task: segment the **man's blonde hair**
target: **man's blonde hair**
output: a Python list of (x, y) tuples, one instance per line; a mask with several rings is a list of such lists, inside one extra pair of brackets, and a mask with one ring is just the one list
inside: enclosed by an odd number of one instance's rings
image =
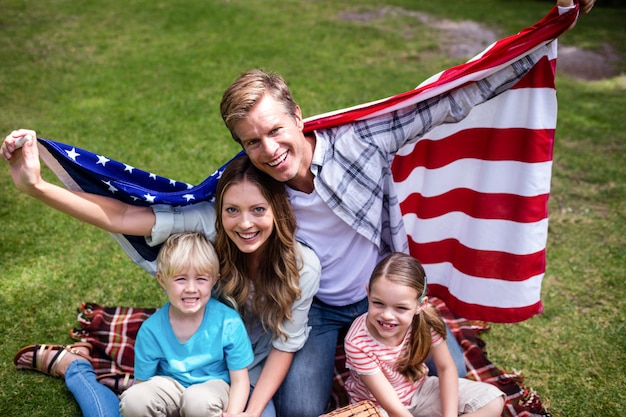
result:
[(285, 81), (280, 75), (270, 72), (266, 72), (260, 69), (252, 69), (239, 76), (224, 92), (220, 106), (221, 114), (223, 120), (235, 141), (242, 143), (234, 129), (236, 122), (245, 118), (254, 106), (263, 98), (265, 94), (269, 94), (280, 103), (285, 113), (294, 118), (298, 109), (298, 105), (292, 98), (291, 93)]

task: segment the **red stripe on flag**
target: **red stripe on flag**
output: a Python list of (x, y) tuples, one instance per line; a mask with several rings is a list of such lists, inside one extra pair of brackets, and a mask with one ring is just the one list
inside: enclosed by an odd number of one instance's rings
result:
[(455, 269), (466, 275), (481, 278), (489, 278), (519, 282), (544, 273), (545, 269), (545, 249), (534, 253), (522, 255), (490, 250), (480, 250), (467, 247), (456, 239), (447, 239), (435, 242), (421, 243), (414, 242), (409, 236), (409, 252), (423, 264), (437, 264), (447, 262), (452, 264)]
[(497, 219), (508, 220), (523, 223), (531, 223), (545, 219), (548, 215), (548, 202), (549, 194), (527, 197), (513, 194), (497, 193), (482, 193), (466, 188), (452, 190), (438, 196), (426, 197), (418, 193), (409, 194), (400, 204), (402, 214), (413, 213), (420, 219), (426, 219), (438, 217), (451, 212), (462, 212), (473, 218), (488, 219)]
[(511, 89), (530, 88), (545, 88), (556, 89), (555, 80), (556, 60), (551, 60), (547, 57), (542, 57), (535, 65), (524, 78), (523, 78)]
[(546, 17), (534, 25), (521, 31), (517, 34), (499, 41), (478, 59), (467, 62), (443, 71), (436, 80), (412, 90), (375, 102), (369, 103), (332, 114), (320, 115), (305, 121), (304, 132), (340, 125), (365, 117), (371, 114), (402, 102), (407, 101), (429, 90), (452, 82), (467, 76), (502, 65), (525, 54), (540, 44), (556, 38), (570, 27), (576, 20), (579, 7), (560, 15), (556, 7), (553, 7)]
[(407, 155), (396, 155), (392, 163), (392, 170), (395, 182), (404, 181), (416, 167), (421, 166), (430, 169), (436, 169), (447, 165), (456, 160), (468, 158), (495, 161), (515, 161), (532, 163), (552, 161), (554, 129), (531, 130), (523, 128), (496, 129), (492, 128), (475, 128), (460, 131), (439, 140), (422, 139), (416, 143), (413, 151)]
[(447, 306), (458, 315), (464, 318), (472, 320), (483, 320), (488, 316), (492, 322), (505, 323), (515, 323), (520, 322), (543, 312), (543, 308), (540, 300), (532, 305), (512, 308), (503, 308), (467, 303), (457, 298), (449, 292), (448, 288), (437, 284), (428, 284), (428, 294), (445, 300)]

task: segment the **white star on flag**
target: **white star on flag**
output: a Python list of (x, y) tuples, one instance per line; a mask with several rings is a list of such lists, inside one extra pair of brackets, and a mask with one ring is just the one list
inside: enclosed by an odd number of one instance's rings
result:
[(110, 181), (102, 181), (109, 187), (108, 190), (112, 193), (116, 193), (118, 190), (115, 186), (114, 187)]
[(70, 151), (65, 151), (70, 158), (75, 161), (78, 156), (80, 156), (81, 155), (76, 152), (75, 148), (71, 148), (73, 149)]
[(99, 164), (103, 166), (106, 166), (106, 163), (110, 161), (111, 160), (101, 155), (97, 155), (98, 157), (98, 162), (97, 160), (96, 164)]

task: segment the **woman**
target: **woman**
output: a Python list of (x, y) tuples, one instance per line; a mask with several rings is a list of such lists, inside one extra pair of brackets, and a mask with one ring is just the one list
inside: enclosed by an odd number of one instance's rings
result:
[[(224, 171), (217, 187), (215, 205), (205, 202), (182, 208), (160, 205), (149, 207), (132, 206), (113, 199), (92, 194), (71, 191), (44, 181), (41, 176), (38, 151), (35, 141), (29, 139), (19, 151), (14, 146), (18, 138), (28, 135), (35, 139), (36, 132), (28, 130), (19, 130), (6, 137), (2, 147), (4, 156), (10, 163), (12, 177), (17, 188), (60, 211), (110, 232), (146, 237), (149, 243), (155, 245), (161, 243), (172, 233), (186, 231), (201, 231), (213, 239), (219, 256), (221, 277), (217, 290), (218, 296), (240, 311), (248, 328), (255, 352), (255, 360), (249, 371), (253, 387), (244, 416), (275, 415), (272, 398), (287, 373), (294, 353), (303, 346), (308, 334), (307, 320), (311, 301), (318, 288), (321, 269), (319, 261), (313, 251), (295, 240), (296, 222), (283, 185), (254, 168), (247, 157), (243, 156), (232, 161)], [(73, 393), (71, 375), (62, 371), (74, 362), (86, 362), (83, 357), (60, 346), (56, 346), (52, 353), (42, 356), (32, 346), (16, 355), (15, 362), (19, 369), (33, 369), (65, 378), (66, 384)], [(185, 212), (184, 222), (173, 221), (169, 213), (174, 210)], [(81, 373), (82, 384), (97, 384), (95, 373), (86, 377)], [(79, 400), (84, 416), (100, 416), (104, 414), (88, 414)], [(60, 360), (55, 366), (53, 358)], [(56, 356), (61, 350), (67, 353)]]

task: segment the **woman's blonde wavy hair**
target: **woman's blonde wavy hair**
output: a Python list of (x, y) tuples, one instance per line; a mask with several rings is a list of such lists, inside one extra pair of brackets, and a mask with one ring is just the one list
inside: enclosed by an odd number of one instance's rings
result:
[[(301, 295), (299, 284), (300, 278), (297, 247), (295, 238), (296, 220), (286, 193), (284, 185), (254, 167), (247, 156), (243, 155), (230, 162), (225, 169), (217, 185), (215, 206), (217, 215), (215, 248), (219, 256), (221, 277), (216, 288), (217, 295), (240, 312), (246, 323), (251, 323), (253, 318), (258, 316), (264, 329), (271, 331), (275, 338), (281, 337), (286, 338), (282, 323), (292, 318), (292, 305)], [(249, 276), (244, 255), (227, 235), (223, 228), (221, 220), (224, 195), (231, 185), (247, 182), (256, 185), (269, 204), (274, 215), (273, 230), (268, 240), (262, 247), (264, 252), (256, 276)], [(251, 303), (248, 302), (252, 293)]]

